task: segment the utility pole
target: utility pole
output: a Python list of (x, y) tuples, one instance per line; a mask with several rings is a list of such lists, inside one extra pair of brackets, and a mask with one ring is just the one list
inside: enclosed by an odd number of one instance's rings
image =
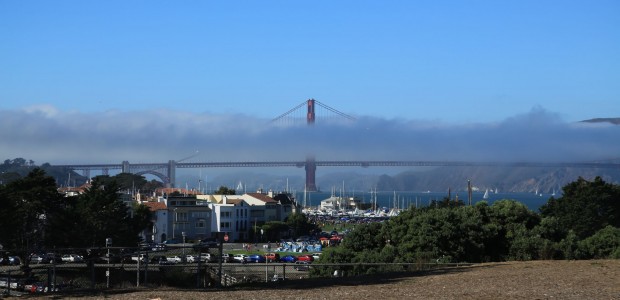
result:
[(110, 238), (106, 238), (107, 257), (107, 269), (106, 273), (107, 281), (107, 287), (109, 290), (110, 286), (110, 263), (111, 259), (110, 252), (110, 248), (112, 244), (112, 239)]

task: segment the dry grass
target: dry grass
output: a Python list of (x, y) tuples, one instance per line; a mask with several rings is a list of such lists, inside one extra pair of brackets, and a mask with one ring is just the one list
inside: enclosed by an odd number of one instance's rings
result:
[(353, 299), (468, 299), (620, 299), (620, 260), (593, 260), (591, 261), (541, 261), (494, 263), (480, 264), (416, 274), (403, 274), (369, 277), (326, 279), (301, 281), (289, 281), (284, 284), (223, 290), (168, 290), (164, 289), (132, 291), (113, 294), (102, 294), (97, 296), (63, 297), (62, 299), (189, 299)]

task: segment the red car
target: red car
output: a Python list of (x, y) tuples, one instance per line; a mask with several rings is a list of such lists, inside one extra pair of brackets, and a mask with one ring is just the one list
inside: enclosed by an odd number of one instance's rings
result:
[(312, 255), (300, 255), (296, 257), (298, 261), (313, 262), (314, 260), (314, 259)]

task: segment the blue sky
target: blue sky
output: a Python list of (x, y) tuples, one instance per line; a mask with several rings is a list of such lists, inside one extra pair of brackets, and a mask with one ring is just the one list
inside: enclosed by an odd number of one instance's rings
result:
[[(0, 140), (0, 159), (22, 158), (55, 164), (76, 163), (161, 162), (199, 152), (196, 161), (232, 161), (303, 160), (310, 152), (320, 160), (369, 159), (496, 161), (586, 161), (617, 158), (620, 151), (620, 126), (576, 124), (581, 120), (599, 117), (620, 117), (620, 1), (158, 1), (0, 1)], [(266, 122), (308, 99), (313, 98), (359, 119), (355, 125), (319, 124), (312, 129), (304, 127), (280, 127)]]
[(441, 121), (457, 123), (498, 121), (539, 107), (557, 114), (565, 121), (576, 121), (597, 117), (618, 117), (620, 109), (620, 1), (200, 1), (2, 1), (0, 6), (0, 109), (11, 110), (41, 104), (50, 105), (62, 111), (100, 112), (109, 110), (138, 111), (155, 108), (197, 112), (245, 114), (272, 119), (310, 97), (352, 115)]

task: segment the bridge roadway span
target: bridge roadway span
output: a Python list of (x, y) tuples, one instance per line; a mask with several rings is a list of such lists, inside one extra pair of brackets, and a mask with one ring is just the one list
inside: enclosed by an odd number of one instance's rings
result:
[[(172, 160), (166, 163), (143, 163), (129, 164), (128, 160), (118, 164), (91, 164), (57, 165), (61, 167), (82, 171), (88, 178), (91, 170), (103, 170), (106, 175), (108, 170), (121, 169), (122, 172), (140, 174), (152, 174), (163, 180), (165, 184), (175, 187), (176, 168), (212, 168), (235, 167), (289, 167), (306, 168), (306, 185), (310, 191), (315, 187), (315, 175), (316, 167), (439, 167), (481, 166), (486, 167), (551, 167), (560, 168), (564, 167), (583, 168), (620, 168), (620, 162), (505, 162), (478, 162), (456, 161), (366, 161), (362, 160), (346, 161), (316, 161), (312, 159), (304, 161), (256, 161), (234, 162), (176, 162)], [(157, 172), (162, 169), (165, 173)]]
[[(416, 166), (420, 167), (427, 166), (496, 166), (521, 167), (565, 167), (588, 168), (615, 168), (620, 167), (620, 163), (592, 162), (477, 162), (455, 161), (316, 161), (314, 165), (319, 166), (331, 167), (338, 166), (351, 167), (410, 166)], [(176, 168), (207, 168), (230, 167), (306, 167), (307, 161), (271, 161), (257, 162), (247, 161), (245, 162), (203, 162), (175, 163)], [(123, 164), (74, 164), (70, 165), (54, 165), (57, 167), (61, 167), (79, 170), (89, 169), (93, 170), (100, 169), (122, 169)], [(168, 167), (168, 163), (136, 163), (131, 165), (132, 168), (141, 169), (162, 169)]]

